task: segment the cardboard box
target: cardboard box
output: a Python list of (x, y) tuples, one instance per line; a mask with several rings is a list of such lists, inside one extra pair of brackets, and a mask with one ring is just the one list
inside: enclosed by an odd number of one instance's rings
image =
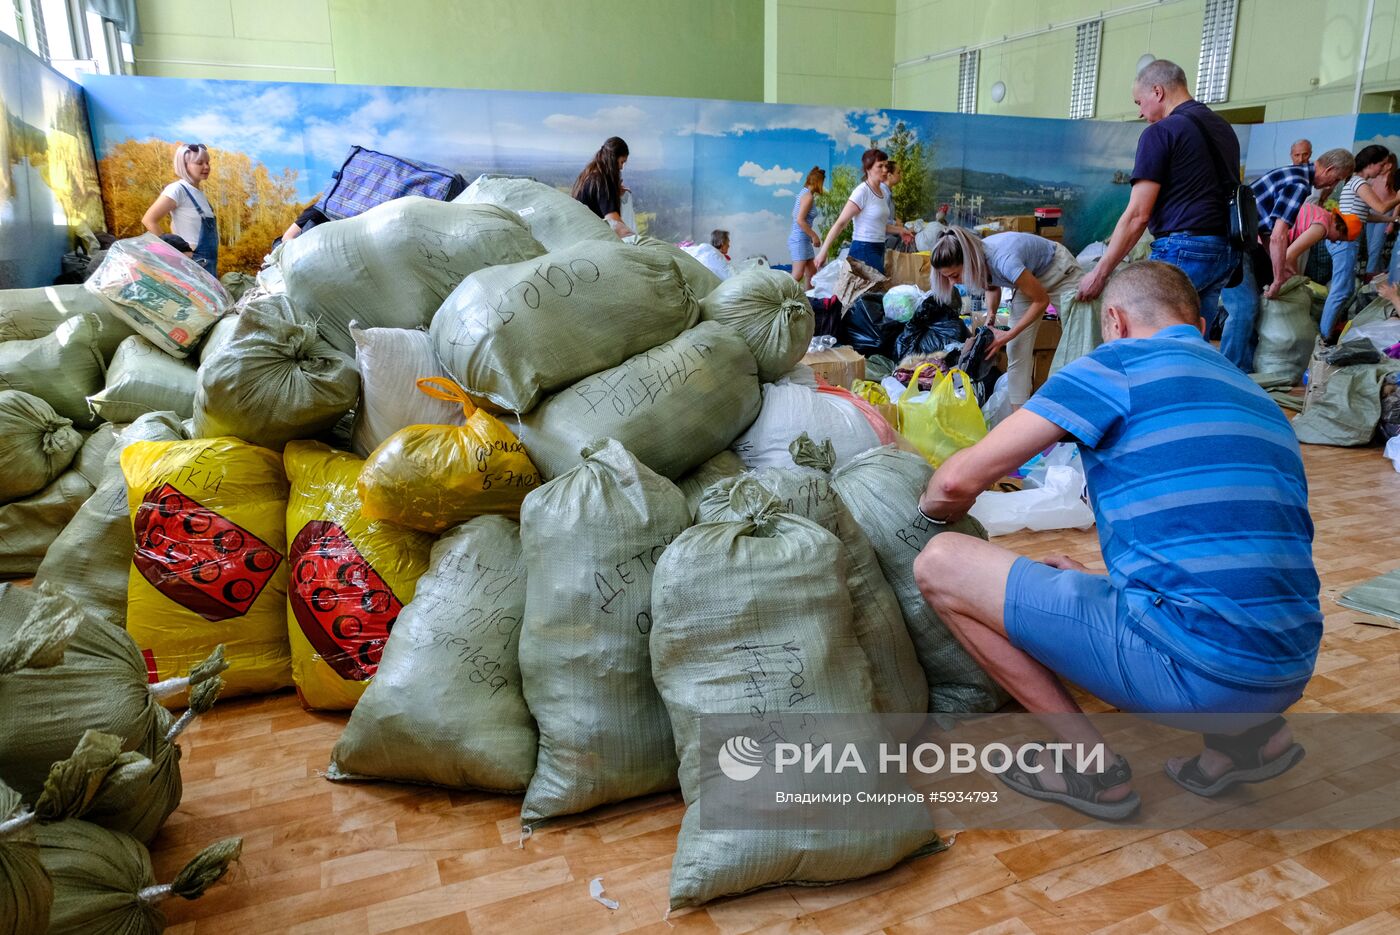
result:
[(987, 222), (1000, 224), (1002, 231), (1036, 233), (1036, 217), (1032, 214), (1027, 215), (1003, 216), (990, 218)]
[(1041, 322), (1036, 331), (1034, 350), (1048, 349), (1052, 351), (1058, 347), (1062, 334), (1062, 326), (1059, 318), (1044, 318)]
[(1059, 242), (1063, 241), (1064, 230), (1063, 226), (1057, 225), (1055, 226), (1047, 226), (1040, 229), (1037, 233), (1042, 237)]
[(811, 367), (815, 373), (831, 385), (850, 389), (854, 381), (865, 379), (866, 359), (850, 346), (839, 346), (830, 350), (807, 354), (800, 362)]

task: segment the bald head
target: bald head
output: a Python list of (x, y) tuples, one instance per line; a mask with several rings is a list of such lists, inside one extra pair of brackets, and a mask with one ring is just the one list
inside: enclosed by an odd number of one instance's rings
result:
[(1163, 328), (1181, 324), (1197, 325), (1200, 318), (1200, 302), (1196, 289), (1183, 271), (1174, 265), (1157, 261), (1143, 261), (1132, 264), (1112, 274), (1102, 296), (1105, 338), (1114, 330), (1107, 326), (1111, 313), (1123, 318), (1123, 326), (1116, 329), (1119, 337), (1145, 337)]
[(1292, 144), (1290, 148), (1290, 156), (1291, 164), (1296, 165), (1303, 165), (1311, 161), (1313, 148), (1310, 140), (1306, 139), (1299, 139)]

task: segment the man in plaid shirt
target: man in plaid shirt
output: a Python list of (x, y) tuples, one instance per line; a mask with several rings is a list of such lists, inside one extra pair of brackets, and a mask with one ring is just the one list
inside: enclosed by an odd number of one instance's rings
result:
[[(1314, 188), (1328, 189), (1348, 178), (1354, 169), (1354, 157), (1347, 148), (1335, 148), (1324, 153), (1313, 163), (1285, 166), (1272, 170), (1251, 183), (1259, 213), (1259, 236), (1261, 247), (1268, 249), (1274, 279), (1263, 293), (1263, 297), (1274, 298), (1285, 282), (1298, 272), (1287, 263), (1286, 253), (1290, 240), (1290, 230), (1301, 208)], [(1222, 299), (1228, 315), (1222, 334), (1220, 352), (1247, 373), (1252, 370), (1261, 293), (1253, 263), (1247, 255), (1243, 263), (1243, 276), (1238, 286), (1224, 290)]]

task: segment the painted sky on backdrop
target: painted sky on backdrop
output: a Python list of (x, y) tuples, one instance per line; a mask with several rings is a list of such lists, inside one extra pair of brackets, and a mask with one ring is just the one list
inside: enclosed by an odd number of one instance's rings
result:
[(621, 135), (633, 152), (624, 177), (637, 190), (638, 210), (647, 211), (648, 178), (670, 180), (666, 197), (683, 206), (691, 236), (701, 239), (715, 226), (734, 231), (736, 256), (760, 252), (782, 260), (795, 192), (811, 166), (858, 162), (860, 152), (902, 120), (933, 148), (936, 168), (964, 168), (1031, 179), (1103, 188), (1116, 170), (1129, 169), (1141, 124), (1073, 121), (647, 97), (314, 84), (84, 76), (98, 157), (120, 140), (154, 138), (195, 142), (244, 153), (275, 171), (292, 169), (303, 199), (319, 192), (353, 143), (439, 164), (471, 178), (483, 171), (531, 175), (566, 185), (608, 135)]

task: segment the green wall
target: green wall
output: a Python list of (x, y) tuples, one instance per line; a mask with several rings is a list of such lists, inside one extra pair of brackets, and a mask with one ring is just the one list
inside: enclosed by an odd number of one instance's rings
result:
[(143, 43), (135, 49), (138, 75), (635, 94), (761, 100), (764, 96), (764, 0), (476, 0), (454, 3), (430, 0), (138, 0)]
[(897, 0), (765, 0), (768, 37), (764, 98), (767, 102), (878, 108), (891, 106), (891, 68), (895, 47)]
[[(1112, 13), (1145, 5), (1139, 0), (1042, 0), (1033, 4), (1016, 0), (897, 0), (894, 62), (903, 64), (929, 55), (952, 54), (894, 69), (893, 106), (921, 109), (955, 110), (960, 48), (1031, 32), (1036, 34), (995, 44), (980, 51), (978, 113), (1052, 117), (1067, 117), (1076, 30), (1053, 25), (1104, 14), (1096, 117), (1103, 119), (1135, 119), (1130, 90), (1137, 60), (1145, 53), (1177, 61), (1195, 84), (1205, 0), (1166, 0), (1139, 11)], [(1229, 99), (1221, 108), (1258, 110), (1269, 121), (1350, 113), (1368, 0), (1240, 0)], [(1365, 107), (1388, 106), (1390, 92), (1400, 87), (1400, 0), (1376, 0), (1364, 76)], [(990, 89), (998, 79), (1006, 83), (1007, 95), (1000, 105), (991, 101)]]

